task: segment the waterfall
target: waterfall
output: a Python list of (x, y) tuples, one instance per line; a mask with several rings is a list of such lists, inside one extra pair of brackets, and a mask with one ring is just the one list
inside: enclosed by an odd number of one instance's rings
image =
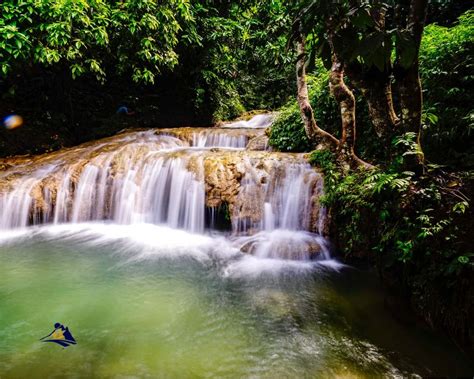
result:
[(223, 127), (228, 128), (266, 128), (270, 126), (275, 118), (275, 114), (261, 114), (255, 116), (248, 120), (240, 120), (224, 124)]
[(198, 133), (193, 133), (193, 140), (192, 145), (200, 148), (207, 147), (239, 148), (245, 148), (248, 142), (249, 138), (244, 135), (229, 135), (225, 133), (217, 133), (212, 131), (202, 131)]
[(249, 141), (258, 137), (265, 137), (265, 129), (257, 127), (235, 128), (222, 127), (198, 128), (193, 128), (186, 127), (182, 128), (162, 129), (159, 134), (173, 136), (187, 142), (188, 146), (199, 148), (216, 148), (239, 149), (244, 149), (248, 146)]
[[(310, 230), (311, 226), (313, 213), (316, 209), (312, 205), (322, 194), (322, 176), (312, 169), (310, 165), (303, 162), (291, 163), (283, 161), (270, 168), (266, 167), (266, 171), (259, 168), (248, 161), (245, 175), (241, 182), (241, 188), (236, 201), (244, 207), (250, 206), (249, 212), (264, 214), (256, 219), (248, 218), (235, 218), (234, 230), (245, 231), (249, 229), (272, 231), (277, 228), (291, 230)], [(259, 199), (257, 204), (247, 201), (252, 198)], [(318, 232), (321, 232), (323, 224), (318, 225)]]
[[(158, 224), (195, 233), (204, 233), (207, 225), (213, 227), (219, 214), (229, 219), (229, 235), (239, 249), (261, 256), (305, 259), (317, 254), (328, 257), (325, 241), (321, 236), (325, 223), (325, 210), (318, 205), (322, 190), (322, 177), (306, 162), (301, 154), (261, 152), (244, 150), (250, 139), (263, 134), (263, 130), (255, 132), (242, 129), (211, 128), (200, 130), (178, 128), (124, 133), (106, 139), (34, 158), (29, 164), (19, 164), (0, 173), (0, 229), (22, 228), (34, 224), (80, 223), (90, 221), (105, 221), (120, 224)], [(253, 125), (261, 125), (269, 120), (268, 116), (246, 123)]]
[[(188, 166), (193, 161), (196, 168), (203, 165), (198, 163), (201, 158), (193, 151), (186, 155), (179, 153), (179, 147), (183, 147), (182, 141), (173, 137), (138, 132), (135, 140), (128, 140), (125, 145), (109, 152), (106, 145), (102, 147), (104, 151), (83, 149), (82, 153), (87, 162), (71, 163), (63, 163), (61, 157), (50, 166), (48, 170), (40, 169), (32, 176), (28, 175), (13, 182), (14, 190), (3, 194), (0, 198), (2, 213), (0, 227), (4, 229), (26, 226), (31, 223), (57, 223), (70, 222), (75, 223), (93, 220), (110, 220), (120, 224), (143, 223), (163, 223), (176, 228), (182, 228), (194, 232), (202, 232), (204, 228), (204, 185), (202, 181), (202, 173), (189, 171)], [(95, 156), (91, 157), (91, 151)]]

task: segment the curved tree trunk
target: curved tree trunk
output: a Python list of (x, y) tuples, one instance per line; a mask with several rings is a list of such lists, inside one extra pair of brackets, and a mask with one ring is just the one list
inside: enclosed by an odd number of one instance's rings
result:
[(306, 78), (306, 74), (305, 63), (306, 59), (305, 40), (300, 24), (297, 31), (295, 40), (297, 51), (296, 73), (297, 85), (297, 100), (307, 137), (317, 149), (326, 149), (335, 150), (339, 141), (331, 134), (318, 127), (314, 115), (314, 113), (309, 100)]
[(329, 83), (331, 93), (338, 103), (340, 108), (342, 127), (342, 136), (339, 142), (338, 149), (339, 153), (351, 157), (354, 155), (354, 150), (356, 134), (355, 126), (356, 124), (355, 113), (355, 98), (351, 90), (346, 85), (344, 81), (344, 67), (342, 62), (338, 59), (336, 54), (333, 53), (333, 63), (331, 69)]
[(356, 127), (356, 103), (354, 94), (347, 86), (344, 81), (344, 62), (340, 59), (337, 51), (335, 50), (333, 42), (333, 30), (329, 24), (329, 37), (328, 41), (331, 49), (332, 63), (329, 80), (330, 92), (339, 105), (341, 117), (341, 138), (338, 145), (337, 152), (339, 164), (345, 168), (362, 166), (369, 167), (373, 167), (359, 158), (355, 155)]
[(340, 105), (342, 121), (342, 138), (339, 140), (329, 133), (318, 127), (314, 115), (309, 99), (306, 77), (305, 61), (306, 61), (305, 41), (301, 21), (297, 26), (297, 30), (295, 34), (295, 41), (297, 49), (296, 75), (297, 77), (297, 100), (307, 136), (316, 149), (328, 149), (337, 153), (337, 158), (341, 165), (346, 167), (350, 166), (355, 167), (363, 166), (369, 168), (373, 166), (365, 162), (356, 156), (354, 151), (355, 137), (355, 99), (353, 93), (345, 84), (343, 79), (344, 75), (344, 68), (342, 62), (337, 62), (331, 71), (330, 80), (331, 91)]

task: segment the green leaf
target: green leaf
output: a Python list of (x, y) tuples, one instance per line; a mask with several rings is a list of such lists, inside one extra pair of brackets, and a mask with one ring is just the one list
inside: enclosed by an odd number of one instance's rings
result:
[(459, 256), (457, 259), (459, 263), (464, 264), (468, 264), (469, 262), (469, 258), (466, 256)]

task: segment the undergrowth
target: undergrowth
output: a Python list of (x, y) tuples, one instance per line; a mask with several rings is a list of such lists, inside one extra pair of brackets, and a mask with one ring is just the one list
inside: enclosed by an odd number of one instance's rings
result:
[[(329, 151), (313, 151), (309, 157), (310, 163), (321, 168), (325, 175), (325, 195), (321, 201), (333, 210), (333, 217), (344, 220), (342, 253), (349, 256), (359, 244), (365, 244), (367, 238), (373, 238), (375, 243), (370, 249), (377, 253), (392, 252), (388, 264), (398, 261), (406, 263), (419, 258), (416, 253), (423, 249), (423, 255), (444, 256), (450, 263), (441, 270), (446, 274), (457, 272), (467, 266), (472, 265), (474, 255), (472, 251), (458, 248), (464, 236), (459, 224), (460, 220), (469, 213), (469, 198), (460, 190), (463, 186), (463, 179), (469, 180), (468, 173), (458, 176), (443, 172), (440, 166), (432, 165), (427, 167), (426, 175), (418, 177), (412, 172), (403, 170), (403, 159), (409, 152), (405, 151), (388, 167), (369, 170), (364, 169), (345, 173), (338, 168), (333, 154)], [(408, 132), (405, 136), (396, 138), (393, 143), (394, 149), (402, 147), (412, 146), (409, 142), (412, 137)], [(369, 223), (372, 231), (369, 235), (360, 232), (364, 227), (364, 223)], [(443, 241), (441, 252), (439, 241)]]
[(474, 254), (471, 235), (473, 220), (468, 191), (472, 186), (474, 175), (468, 172), (455, 174), (445, 172), (442, 167), (434, 165), (427, 166), (424, 175), (416, 176), (413, 172), (403, 171), (403, 161), (407, 155), (414, 153), (411, 142), (414, 136), (408, 134), (393, 140), (393, 149), (399, 153), (391, 165), (370, 170), (362, 169), (357, 171), (345, 172), (338, 167), (333, 153), (326, 151), (313, 151), (309, 156), (309, 162), (323, 170), (325, 181), (325, 194), (321, 200), (330, 210), (331, 236), (339, 252), (348, 261), (367, 258), (375, 264), (381, 276), (391, 285), (398, 286), (398, 291), (409, 299), (425, 318), (435, 311), (439, 317), (432, 317), (438, 321), (449, 314), (452, 319), (443, 322), (452, 324), (453, 333), (461, 334), (461, 340), (470, 340), (465, 334), (473, 333), (471, 325), (460, 325), (470, 319), (462, 312), (472, 313), (474, 306), (472, 282), (468, 280), (474, 272)]

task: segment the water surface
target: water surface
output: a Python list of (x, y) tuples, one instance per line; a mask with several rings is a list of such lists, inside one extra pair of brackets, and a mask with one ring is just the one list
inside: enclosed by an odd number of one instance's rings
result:
[[(248, 256), (241, 253), (225, 237), (198, 235), (154, 225), (75, 224), (37, 227), (24, 230), (0, 233), (0, 378), (72, 377), (147, 377), (192, 378), (196, 377), (311, 378), (335, 378), (407, 377), (411, 374), (460, 376), (473, 371), (467, 360), (447, 341), (420, 328), (400, 325), (383, 306), (383, 297), (374, 278), (368, 273), (341, 266), (334, 261), (302, 262)], [(69, 327), (79, 344), (66, 348), (38, 340), (52, 331), (54, 322), (60, 322)]]

